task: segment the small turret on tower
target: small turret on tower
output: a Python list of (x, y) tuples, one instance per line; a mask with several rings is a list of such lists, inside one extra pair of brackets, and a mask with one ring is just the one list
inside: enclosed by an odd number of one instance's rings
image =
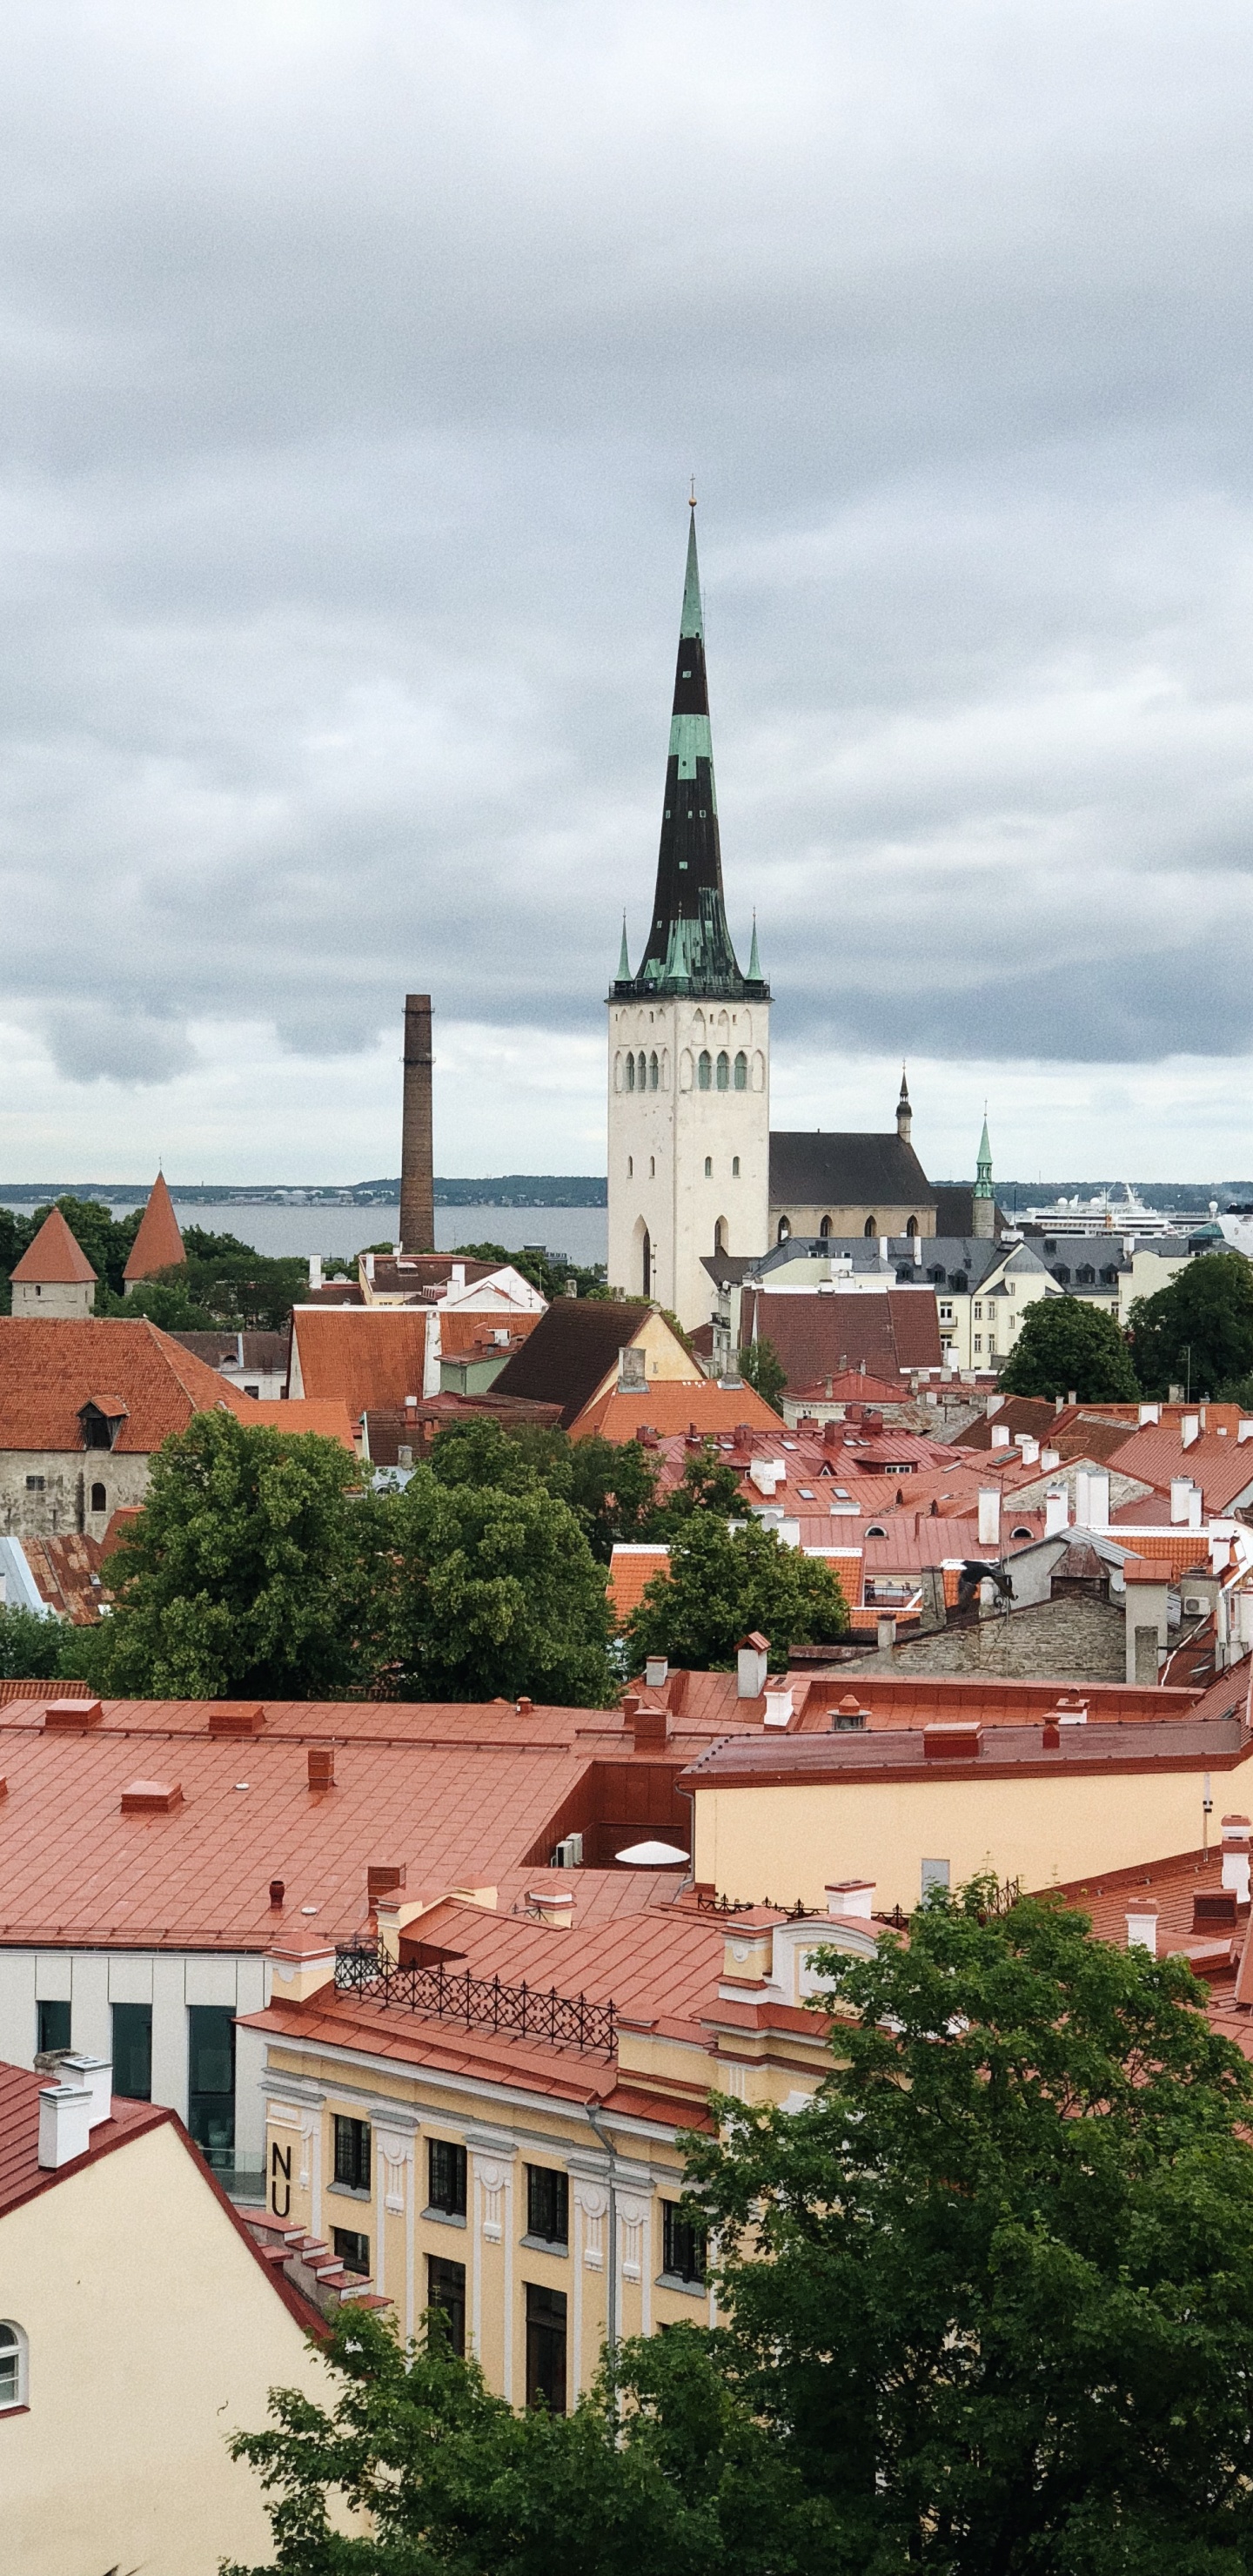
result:
[(903, 1062), (902, 1069), (900, 1094), (896, 1110), (896, 1123), (898, 1139), (907, 1144), (911, 1141), (912, 1111), (907, 1085), (906, 1068)]
[(142, 1283), (168, 1269), (186, 1264), (187, 1257), (172, 1200), (163, 1173), (159, 1171), (141, 1220), (124, 1272), (124, 1294), (129, 1295)]

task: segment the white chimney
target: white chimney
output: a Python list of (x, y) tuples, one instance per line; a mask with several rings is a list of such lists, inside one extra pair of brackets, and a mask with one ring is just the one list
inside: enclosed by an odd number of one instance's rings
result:
[(1126, 1929), (1127, 1947), (1140, 1946), (1156, 1956), (1158, 1920), (1158, 1908), (1155, 1902), (1147, 1900), (1127, 1908)]
[(466, 1283), (465, 1266), (464, 1262), (454, 1262), (451, 1266), (451, 1289), (456, 1290), (463, 1290)]
[(1043, 1471), (1047, 1473), (1055, 1471), (1061, 1463), (1059, 1450), (1050, 1447), (1046, 1447), (1041, 1449), (1039, 1462)]
[(1069, 1501), (1067, 1489), (1063, 1487), (1046, 1493), (1045, 1500), (1045, 1537), (1052, 1537), (1065, 1531), (1069, 1523)]
[(1198, 1530), (1202, 1527), (1203, 1513), (1203, 1492), (1200, 1487), (1192, 1486), (1188, 1499), (1187, 1527), (1191, 1530)]
[(891, 1653), (895, 1647), (897, 1630), (895, 1614), (881, 1612), (876, 1621), (876, 1636), (877, 1650), (882, 1653)]
[(1008, 1425), (993, 1423), (991, 1437), (991, 1445), (993, 1449), (1008, 1449), (1011, 1444), (1011, 1433)]
[(1088, 1527), (1098, 1531), (1105, 1530), (1109, 1527), (1110, 1491), (1108, 1472), (1094, 1470), (1089, 1473), (1088, 1485), (1089, 1495), (1089, 1512)]
[(749, 1479), (765, 1499), (773, 1499), (779, 1483), (786, 1480), (786, 1463), (781, 1460), (754, 1458), (749, 1467)]
[(913, 1258), (916, 1266), (920, 1266), (923, 1258), (923, 1240), (920, 1233), (916, 1233), (913, 1238)]
[(1187, 1477), (1171, 1478), (1170, 1489), (1170, 1517), (1172, 1524), (1187, 1524), (1189, 1520), (1189, 1499), (1193, 1489), (1191, 1479)]
[(871, 1919), (875, 1882), (850, 1882), (827, 1883), (825, 1890), (828, 1916), (852, 1915), (867, 1920)]
[(1237, 1444), (1242, 1444), (1253, 1437), (1253, 1419), (1242, 1419), (1238, 1422), (1237, 1433)]
[(668, 1678), (668, 1658), (664, 1655), (650, 1655), (645, 1661), (645, 1680), (649, 1689), (658, 1690), (666, 1685)]
[(1250, 1902), (1250, 1821), (1245, 1815), (1233, 1814), (1222, 1817), (1222, 1887), (1235, 1892), (1239, 1905)]
[(1039, 1443), (1030, 1435), (1019, 1435), (1017, 1443), (1020, 1449), (1022, 1465), (1033, 1465), (1039, 1460), (1040, 1454)]
[(90, 2086), (62, 2083), (41, 2088), (39, 2098), (38, 2165), (43, 2170), (58, 2170), (88, 2150), (90, 2143), (92, 2092)]
[(1180, 1428), (1182, 1447), (1185, 1451), (1193, 1445), (1198, 1438), (1200, 1429), (1199, 1416), (1195, 1413), (1188, 1413), (1182, 1416)]
[(991, 1418), (1002, 1408), (1006, 1401), (1005, 1395), (999, 1393), (989, 1394), (985, 1400), (985, 1418)]
[(978, 1492), (978, 1535), (980, 1546), (999, 1546), (1001, 1497), (999, 1489), (980, 1488)]
[(1139, 1405), (1138, 1418), (1140, 1427), (1160, 1424), (1161, 1412), (1160, 1402), (1144, 1402)]
[(791, 1686), (765, 1690), (764, 1724), (768, 1727), (787, 1727), (793, 1715), (793, 1690)]
[(741, 1642), (737, 1651), (737, 1695), (740, 1699), (755, 1698), (764, 1692), (768, 1670), (768, 1643), (758, 1632), (754, 1632)]
[(67, 2057), (62, 2063), (62, 2081), (71, 2080), (87, 2086), (91, 2095), (90, 2124), (91, 2129), (112, 2117), (112, 2060), (75, 2053)]
[(311, 1293), (320, 1291), (323, 1284), (322, 1256), (314, 1254), (309, 1256), (308, 1265), (308, 1286)]

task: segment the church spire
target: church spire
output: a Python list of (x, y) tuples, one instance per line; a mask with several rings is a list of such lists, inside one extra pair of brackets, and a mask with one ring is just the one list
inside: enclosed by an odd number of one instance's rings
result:
[(691, 511), (656, 889), (648, 939), (637, 976), (620, 968), (614, 996), (682, 994), (723, 998), (768, 997), (757, 966), (746, 979), (739, 967), (726, 920), (711, 739), (693, 496)]
[(977, 1238), (992, 1239), (997, 1229), (991, 1154), (985, 1106), (985, 1112), (977, 1165), (977, 1175), (972, 1194), (972, 1233)]
[(991, 1151), (985, 1110), (977, 1167), (977, 1176), (974, 1188), (975, 1198), (994, 1199)]
[(906, 1067), (903, 1062), (900, 1091), (896, 1111), (897, 1136), (904, 1142), (910, 1142), (912, 1125), (912, 1111), (907, 1084)]

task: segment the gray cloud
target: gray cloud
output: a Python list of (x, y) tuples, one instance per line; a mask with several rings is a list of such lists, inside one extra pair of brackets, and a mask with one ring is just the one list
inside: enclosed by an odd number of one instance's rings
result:
[(1241, 956), (1253, 907), (1253, 399), (1247, 367), (1253, 247), (1246, 122), (1253, 28), (1235, 5), (982, 0), (954, 16), (905, 1), (579, 10), (528, 0), (442, 12), (404, 0), (283, 13), (223, 4), (191, 30), (152, 5), (42, 11), (17, 0), (0, 33), (1, 261), (0, 998), (39, 1020), (63, 1073), (159, 1085), (193, 1060), (192, 1021), (269, 1025), (292, 1050), (329, 1057), (364, 1045), (419, 981), (447, 1017), (594, 1030), (624, 901), (638, 947), (652, 887), (689, 466), (698, 469), (724, 852), (737, 936), (757, 904), (782, 1040), (1094, 1063), (1243, 1050), (1252, 1037)]

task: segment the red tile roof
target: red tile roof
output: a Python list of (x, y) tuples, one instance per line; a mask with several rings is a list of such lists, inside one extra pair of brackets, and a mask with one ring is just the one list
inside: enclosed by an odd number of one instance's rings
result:
[[(1209, 1717), (1202, 1700), (1186, 1719), (1166, 1718), (1153, 1725), (1105, 1723), (1062, 1729), (1058, 1747), (1044, 1747), (1041, 1726), (1002, 1726), (962, 1768), (961, 1780), (974, 1791), (977, 1783), (1009, 1772), (1098, 1774), (1149, 1768), (1238, 1770), (1253, 1757), (1253, 1746), (1242, 1723), (1246, 1686), (1223, 1676), (1233, 1715)], [(874, 1731), (816, 1734), (740, 1735), (702, 1755), (683, 1775), (686, 1789), (781, 1786), (800, 1788), (819, 1782), (936, 1778), (934, 1763), (927, 1759), (920, 1731)]]
[(0, 2216), (76, 2173), (105, 2154), (160, 2125), (175, 2122), (175, 2113), (160, 2106), (114, 2097), (111, 2118), (92, 2129), (89, 2151), (63, 2166), (50, 2170), (38, 2166), (39, 2099), (41, 2089), (58, 2079), (45, 2073), (25, 2071), (0, 2061)]
[(786, 1369), (788, 1395), (821, 1397), (827, 1380), (860, 1368), (900, 1387), (902, 1370), (941, 1367), (937, 1306), (934, 1291), (910, 1288), (859, 1293), (794, 1293), (745, 1290), (742, 1297), (741, 1336), (745, 1343), (755, 1338), (769, 1339)]
[[(440, 1306), (440, 1356), (452, 1358), (472, 1353), (487, 1357), (498, 1351), (502, 1360), (520, 1346), (541, 1321), (541, 1314), (516, 1310), (450, 1309)], [(499, 1344), (494, 1337), (499, 1333), (506, 1337)]]
[(576, 1440), (596, 1433), (616, 1443), (635, 1439), (648, 1427), (662, 1436), (686, 1435), (693, 1430), (702, 1438), (729, 1432), (741, 1424), (779, 1439), (784, 1429), (780, 1418), (756, 1391), (746, 1383), (726, 1389), (697, 1374), (692, 1381), (656, 1379), (644, 1390), (618, 1392), (615, 1388), (580, 1412), (570, 1425), (570, 1437)]
[(1224, 1512), (1253, 1482), (1253, 1443), (1239, 1442), (1236, 1429), (1243, 1416), (1240, 1407), (1214, 1404), (1207, 1407), (1207, 1426), (1188, 1447), (1184, 1448), (1178, 1416), (1135, 1431), (1116, 1448), (1109, 1462), (1118, 1474), (1134, 1477), (1166, 1493), (1172, 1479), (1188, 1477), (1202, 1489), (1204, 1516)]
[(353, 1430), (347, 1407), (342, 1399), (313, 1398), (297, 1399), (261, 1399), (249, 1399), (249, 1412), (242, 1418), (259, 1422), (291, 1436), (311, 1433), (334, 1440), (355, 1454)]
[(147, 1203), (124, 1273), (125, 1280), (133, 1283), (149, 1278), (161, 1270), (185, 1263), (187, 1255), (164, 1174), (158, 1173)]
[(422, 1398), (426, 1363), (427, 1310), (412, 1307), (314, 1308), (301, 1305), (293, 1309), (291, 1386), (308, 1398), (336, 1400), (344, 1404), (355, 1423), (366, 1410), (402, 1408), (408, 1395)]
[(616, 1616), (625, 1623), (642, 1600), (649, 1583), (658, 1575), (668, 1573), (669, 1551), (668, 1545), (616, 1544), (612, 1553), (608, 1581), (610, 1599)]
[(95, 1283), (97, 1275), (75, 1238), (61, 1210), (54, 1206), (30, 1245), (12, 1270), (11, 1278), (18, 1283), (79, 1284)]
[(115, 1449), (124, 1454), (151, 1454), (170, 1433), (183, 1431), (197, 1411), (222, 1408), (245, 1420), (256, 1419), (257, 1405), (145, 1319), (86, 1319), (0, 1318), (0, 1450), (83, 1451), (82, 1406), (108, 1398), (124, 1408)]

